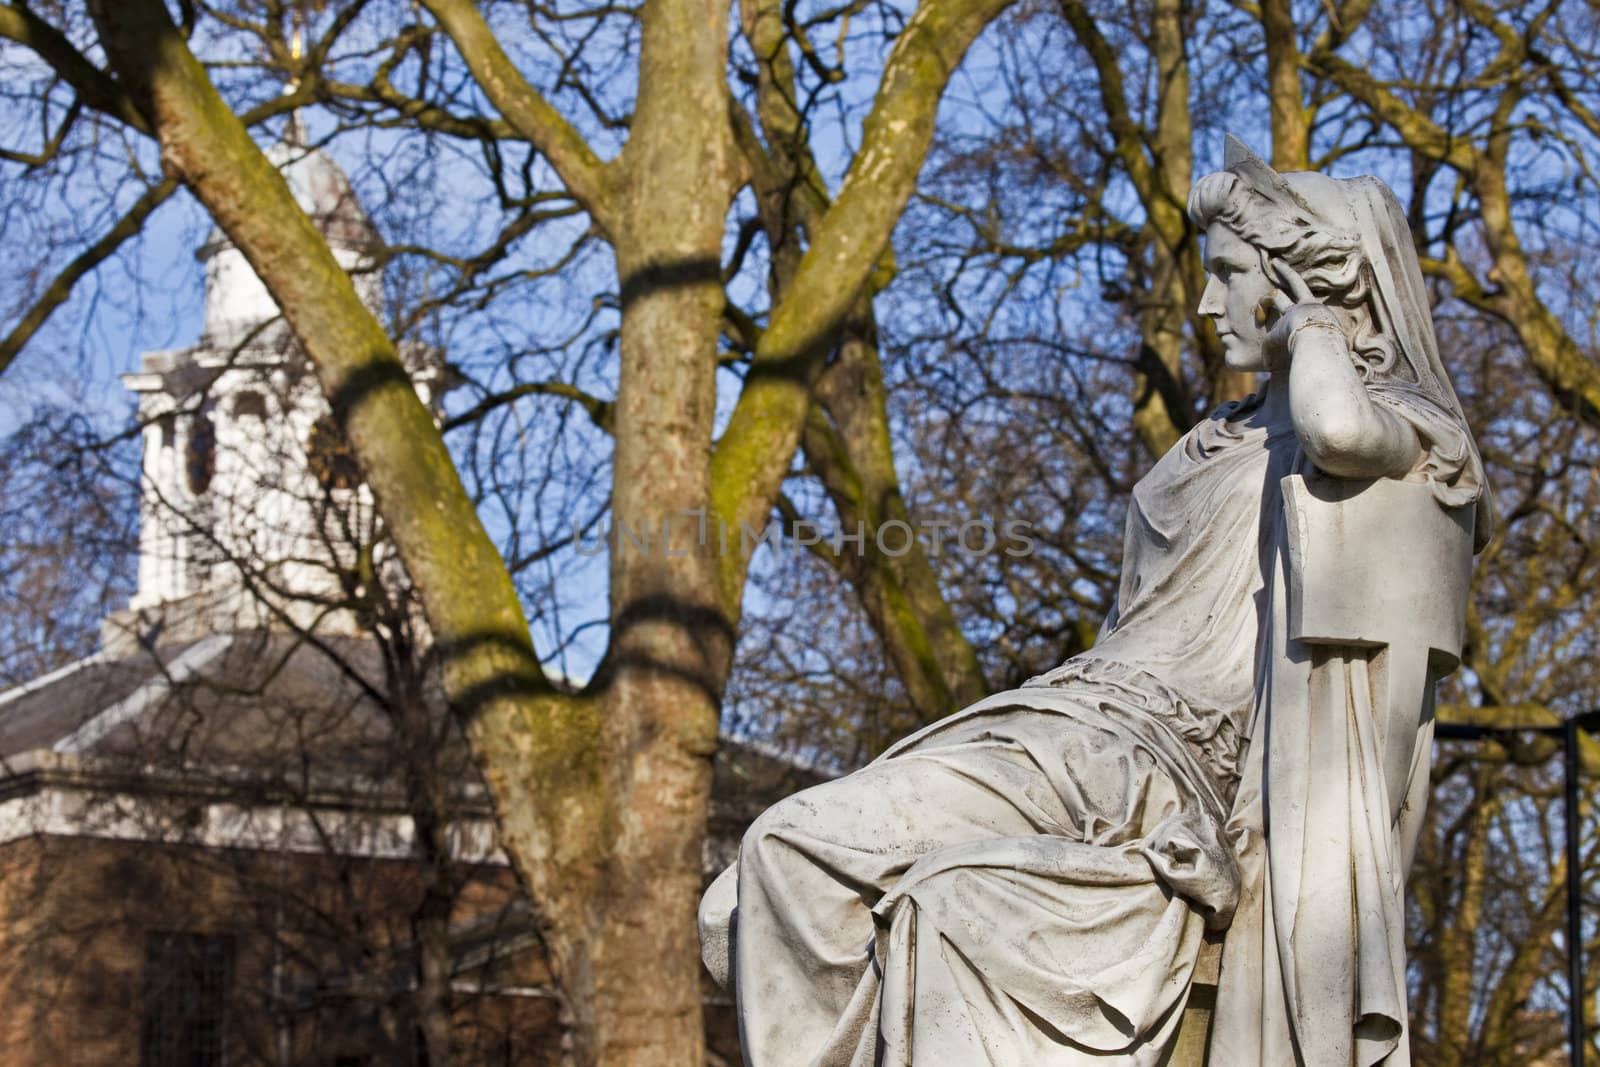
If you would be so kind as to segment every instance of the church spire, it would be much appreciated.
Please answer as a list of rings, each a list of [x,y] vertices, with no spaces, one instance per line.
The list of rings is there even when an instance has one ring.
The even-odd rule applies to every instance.
[[[286,82],[282,95],[292,96],[299,92],[300,84],[300,73],[298,67],[304,53],[300,11],[295,7],[293,15],[293,25],[290,44],[290,55],[295,67],[294,75]],[[292,148],[305,148],[307,143],[306,132],[299,107],[294,107],[289,114],[282,138],[282,143]]]
[[[139,373],[124,376],[124,384],[138,397],[144,444],[138,588],[128,611],[107,619],[106,640],[115,640],[117,628],[138,637],[158,624],[164,639],[266,625],[274,615],[261,600],[264,589],[282,594],[279,611],[295,599],[340,597],[337,559],[373,520],[369,494],[341,448],[318,383],[268,291],[238,249],[218,229],[196,254],[205,267],[205,323],[198,345],[174,351],[144,353]],[[381,273],[373,268],[378,236],[342,169],[323,150],[307,148],[300,116],[292,114],[283,139],[267,150],[303,210],[313,218],[373,311],[381,304]]]

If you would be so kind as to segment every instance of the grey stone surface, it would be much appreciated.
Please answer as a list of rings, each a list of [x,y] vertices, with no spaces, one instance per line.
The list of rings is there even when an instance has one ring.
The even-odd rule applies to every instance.
[[[1205,235],[1209,281],[1198,308],[1215,321],[1230,366],[1269,374],[1261,392],[1203,419],[1133,490],[1118,598],[1095,647],[1018,689],[992,696],[906,739],[862,771],[799,793],[763,813],[744,838],[738,860],[707,892],[700,915],[704,956],[713,976],[736,987],[746,1058],[757,1067],[844,1065],[1304,1064],[1315,1067],[1409,1064],[1402,928],[1404,874],[1426,797],[1434,681],[1457,662],[1473,547],[1487,539],[1492,524],[1480,458],[1438,355],[1427,299],[1402,210],[1381,181],[1278,173],[1231,140],[1226,170],[1197,182],[1189,212]]]

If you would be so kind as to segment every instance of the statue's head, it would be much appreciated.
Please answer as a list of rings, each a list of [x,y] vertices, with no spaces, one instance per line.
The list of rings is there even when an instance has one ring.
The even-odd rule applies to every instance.
[[[1334,310],[1348,340],[1353,362],[1373,398],[1415,427],[1426,451],[1423,473],[1445,506],[1477,504],[1476,534],[1480,548],[1494,527],[1480,456],[1439,355],[1427,291],[1403,208],[1387,185],[1373,176],[1338,180],[1310,172],[1278,173],[1230,136],[1223,171],[1201,177],[1191,192],[1188,209],[1192,222],[1204,232],[1208,282],[1197,310],[1215,319],[1228,365],[1240,370],[1270,370],[1267,338],[1279,302],[1280,263],[1297,273],[1315,297]]]
[[[1208,282],[1197,310],[1215,319],[1228,365],[1238,370],[1268,370],[1265,340],[1274,312],[1272,298],[1281,286],[1271,261],[1281,261],[1301,276],[1315,295],[1335,310],[1359,359],[1363,376],[1386,372],[1394,365],[1395,354],[1374,313],[1372,279],[1352,201],[1367,190],[1354,188],[1356,183],[1380,184],[1373,179],[1340,180],[1309,172],[1279,174],[1230,137],[1226,169],[1200,178],[1191,192],[1188,208],[1193,223],[1204,232]]]

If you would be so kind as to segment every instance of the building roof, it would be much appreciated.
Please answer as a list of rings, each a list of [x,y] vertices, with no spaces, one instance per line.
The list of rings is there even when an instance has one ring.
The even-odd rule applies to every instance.
[[[259,630],[141,648],[118,659],[100,654],[0,696],[0,758],[10,759],[35,750],[163,768],[224,769],[262,783],[278,780],[287,788],[335,788],[382,781],[400,773],[402,756],[388,710],[383,658],[376,641],[358,637],[306,638],[288,631]],[[441,770],[462,780],[475,780],[463,738],[447,714],[437,684],[424,682],[418,696],[437,735],[429,753]]]
[[[0,695],[0,800],[60,787],[80,794],[144,792],[202,797],[199,842],[273,848],[271,833],[306,838],[288,848],[315,850],[314,827],[256,824],[241,834],[235,809],[242,803],[378,811],[404,818],[406,752],[392,723],[381,648],[371,637],[328,637],[315,640],[284,630],[254,630],[156,645],[119,656],[100,653]],[[733,861],[745,826],[776,800],[829,777],[770,751],[725,738],[715,760],[705,857],[706,871],[714,874]],[[462,817],[489,832],[491,813],[479,773],[435,677],[419,684],[418,720],[431,732],[424,753],[430,765],[456,787]],[[138,824],[116,819],[74,829],[70,810],[50,808],[47,820],[8,830],[8,814],[0,810],[0,839],[31,832],[146,836]],[[376,846],[365,828],[362,848],[390,854],[408,849],[408,828],[396,823]],[[481,856],[487,840],[467,842]]]

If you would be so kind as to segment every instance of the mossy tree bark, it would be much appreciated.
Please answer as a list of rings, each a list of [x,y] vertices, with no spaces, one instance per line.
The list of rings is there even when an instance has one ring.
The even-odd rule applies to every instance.
[[[1153,122],[1141,125],[1131,105],[1119,53],[1083,0],[1061,0],[1061,12],[1094,66],[1112,150],[1146,213],[1140,242],[1146,251],[1141,268],[1147,276],[1134,279],[1132,291],[1138,294],[1141,343],[1135,389],[1134,429],[1152,456],[1162,456],[1194,422],[1199,398],[1213,404],[1244,396],[1254,388],[1254,375],[1230,370],[1223,361],[1220,342],[1210,321],[1196,311],[1205,281],[1200,238],[1187,218],[1187,195],[1192,180],[1194,127],[1190,110],[1190,80],[1187,47],[1190,6],[1183,0],[1156,0],[1150,11],[1148,53],[1156,68]],[[1188,382],[1182,363],[1186,328],[1194,342],[1203,381]]]
[[[770,514],[797,447],[812,398],[812,383],[839,331],[878,268],[895,225],[912,192],[932,138],[939,101],[946,83],[973,40],[1013,0],[925,0],[901,29],[886,65],[874,104],[864,124],[861,145],[835,198],[807,230],[809,243],[755,348],[750,374],[713,458],[712,513],[733,528],[760,525]],[[741,551],[722,556],[723,603],[735,606],[749,567],[749,555]]]
[[[861,306],[927,153],[941,91],[972,40],[1011,0],[926,0],[905,25],[889,58],[857,155],[837,196],[809,221],[806,247],[755,346],[752,368],[721,441],[712,442],[718,341],[723,321],[720,254],[724,220],[748,165],[736,156],[727,82],[727,9],[713,0],[656,0],[642,8],[638,102],[624,151],[604,162],[514,67],[477,8],[463,0],[425,0],[506,124],[537,147],[613,246],[622,287],[621,375],[609,422],[616,439],[612,508],[614,527],[650,533],[647,548],[619,536],[611,560],[611,643],[593,682],[580,694],[558,691],[543,675],[513,585],[459,478],[437,428],[414,392],[394,346],[243,123],[226,105],[159,0],[93,3],[101,43],[141,127],[158,137],[165,168],[192,191],[261,277],[310,355],[340,425],[362,465],[439,644],[447,697],[461,718],[499,808],[502,843],[534,897],[565,1003],[574,1062],[679,1066],[701,1059],[698,956],[694,929],[710,765],[749,559],[736,538],[741,525],[760,527],[774,508],[814,401],[813,386],[850,310]],[[717,519],[736,534],[725,551],[715,535]]]
[[[101,43],[123,88],[160,144],[164,168],[185,183],[253,266],[308,351],[343,432],[356,453],[424,608],[439,649],[446,691],[484,761],[484,770],[502,805],[504,843],[541,900],[560,914],[563,881],[576,860],[558,847],[571,825],[585,826],[600,805],[598,736],[584,704],[558,695],[542,673],[511,578],[477,516],[432,417],[419,400],[392,342],[364,304],[315,226],[214,86],[159,0],[92,4]]]
[[[817,385],[818,402],[808,417],[802,441],[808,464],[827,490],[842,530],[862,534],[855,552],[832,554],[838,570],[853,586],[921,722],[931,722],[983,697],[987,688],[975,649],[966,638],[940,588],[937,574],[923,541],[911,537],[903,552],[895,551],[908,539],[900,530],[917,528],[902,493],[894,463],[885,386],[875,333],[868,322],[853,328]]]
[[[897,555],[879,551],[878,537],[887,522],[915,527],[903,496],[893,454],[888,408],[871,297],[894,277],[893,255],[886,250],[843,326],[826,366],[816,371],[813,403],[806,416],[801,441],[809,468],[828,492],[842,533],[861,537],[846,550],[833,552],[825,543],[813,547],[851,584],[920,721],[930,722],[980,698],[987,689],[977,655],[956,621],[924,544],[914,538]],[[756,130],[743,121],[736,124],[736,140],[750,170],[762,228],[773,253],[768,292],[775,306],[790,300],[806,235],[833,205],[810,149],[808,128],[794,107],[799,94],[789,48],[794,28],[785,24],[782,5],[772,0],[740,0],[740,27],[758,62]],[[756,351],[762,338],[748,323],[734,322],[730,327],[746,350]]]

